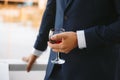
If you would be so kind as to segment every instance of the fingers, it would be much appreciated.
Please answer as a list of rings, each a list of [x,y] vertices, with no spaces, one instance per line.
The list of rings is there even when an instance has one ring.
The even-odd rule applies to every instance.
[[[31,67],[32,64],[30,60],[31,59],[27,57],[23,57],[22,60],[28,63],[26,69],[28,73],[30,71],[32,66]]]
[[[49,42],[48,41],[48,46],[49,46],[53,49],[59,49],[59,45],[57,44],[53,44]]]
[[[22,59],[23,61],[28,62],[29,61],[27,57],[23,57]]]
[[[68,50],[66,49],[51,49],[55,52],[61,52],[67,54],[68,52]]]
[[[48,46],[50,46],[54,52],[58,52],[59,50],[59,45],[57,44],[53,44],[49,42],[48,41]]]
[[[33,65],[37,58],[37,56],[33,55],[31,55],[31,57],[29,59],[27,67],[27,71],[28,73],[31,69]]]
[[[48,46],[50,46],[54,52],[61,52],[66,53],[66,49],[64,45],[62,44],[64,44],[64,40],[66,37],[65,33],[64,32],[62,33],[56,34],[51,37],[52,40],[56,41],[60,41],[62,42],[53,44],[50,42],[48,42]]]
[[[60,41],[58,40],[62,41],[59,43],[55,43],[53,44],[48,42],[48,47],[49,45],[54,52],[59,52],[68,53],[73,49],[76,47],[77,47],[78,44],[77,41],[78,43],[77,38],[77,34],[74,32],[62,32],[64,33],[56,34],[51,38],[53,41]]]
[[[30,71],[33,65],[37,58],[37,56],[33,55],[28,56],[30,57],[23,57],[22,60],[28,63],[26,68],[27,72],[31,72]]]
[[[69,53],[68,52],[68,48],[63,45],[62,44],[62,43],[57,44],[53,44],[49,42],[48,43],[48,47],[49,45],[52,49],[52,51],[57,52]]]
[[[62,33],[56,34],[51,37],[52,40],[57,40],[55,41],[59,40],[63,40],[61,39],[65,38],[64,32]]]
[[[27,72],[31,72],[30,71],[33,65],[34,61],[32,60],[31,59],[28,63],[28,64],[26,68]]]

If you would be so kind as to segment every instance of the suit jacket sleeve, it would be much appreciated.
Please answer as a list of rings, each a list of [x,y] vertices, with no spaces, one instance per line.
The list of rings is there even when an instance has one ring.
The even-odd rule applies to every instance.
[[[48,0],[46,8],[43,16],[41,25],[39,31],[36,41],[34,45],[34,48],[41,51],[44,51],[47,47],[48,36],[50,28],[52,28],[54,25],[55,19],[56,5],[56,0]]]
[[[91,28],[85,30],[85,34],[86,38],[87,49],[94,49],[96,47],[106,44],[120,44],[120,0],[113,0],[115,3],[115,13],[117,14],[116,19],[115,21],[110,23],[111,24],[105,25],[100,25],[102,26],[97,25]]]

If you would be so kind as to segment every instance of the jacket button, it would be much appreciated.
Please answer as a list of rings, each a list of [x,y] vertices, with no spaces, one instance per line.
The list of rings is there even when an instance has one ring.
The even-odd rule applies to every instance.
[[[64,19],[67,20],[69,18],[66,16],[64,16]]]

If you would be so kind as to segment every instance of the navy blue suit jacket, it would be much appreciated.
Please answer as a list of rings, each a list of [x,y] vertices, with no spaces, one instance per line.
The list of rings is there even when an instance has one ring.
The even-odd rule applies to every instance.
[[[119,68],[120,62],[119,64],[120,44],[120,0],[68,0],[68,3],[63,2],[67,0],[48,0],[46,9],[42,20],[42,24],[41,24],[39,33],[34,47],[39,50],[43,51],[45,50],[47,46],[48,36],[50,28],[57,27],[61,27],[65,28],[66,31],[72,31],[76,32],[78,30],[84,30],[85,32],[85,36],[86,40],[87,48],[83,49],[76,48],[72,50],[69,54],[61,54],[61,57],[66,60],[65,64],[61,65],[62,66],[61,73],[63,76],[63,80],[119,80]],[[50,76],[55,65],[51,63],[50,60],[55,58],[55,54],[51,51],[45,78],[47,80],[49,80],[49,76]],[[53,79],[56,80],[58,79]]]

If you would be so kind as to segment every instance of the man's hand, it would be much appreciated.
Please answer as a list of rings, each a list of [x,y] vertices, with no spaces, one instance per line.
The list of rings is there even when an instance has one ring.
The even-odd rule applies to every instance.
[[[28,63],[27,66],[26,70],[27,70],[28,73],[31,69],[33,65],[37,58],[38,57],[32,54],[31,55],[27,57],[23,57],[22,60]]]
[[[51,47],[53,51],[58,52],[62,52],[67,54],[69,52],[73,49],[78,46],[77,39],[77,34],[74,32],[65,32],[57,34],[56,34],[51,37],[51,40],[55,41],[59,41],[62,40],[62,42],[61,43],[57,43],[53,44],[49,42],[48,41],[48,46],[50,46]]]

